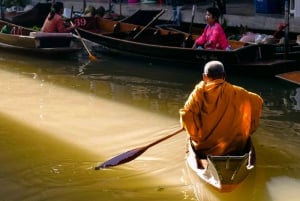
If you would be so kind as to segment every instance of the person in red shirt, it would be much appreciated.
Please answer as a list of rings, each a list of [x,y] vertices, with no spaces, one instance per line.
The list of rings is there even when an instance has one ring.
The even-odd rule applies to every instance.
[[[212,49],[229,50],[231,49],[229,45],[228,41],[223,29],[220,24],[218,20],[219,16],[220,18],[220,13],[218,9],[214,7],[209,7],[211,8],[207,8],[205,18],[207,22],[207,24],[202,35],[197,39],[195,41],[193,48],[206,49]]]
[[[64,4],[61,2],[55,2],[53,5],[49,14],[45,21],[41,30],[42,32],[57,33],[66,33],[71,32],[74,28],[74,26],[66,27],[65,24],[64,19],[62,15],[64,10]]]

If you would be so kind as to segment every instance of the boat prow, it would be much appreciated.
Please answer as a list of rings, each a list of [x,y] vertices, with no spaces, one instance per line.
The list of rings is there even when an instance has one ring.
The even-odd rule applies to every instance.
[[[238,156],[207,156],[207,167],[205,168],[199,167],[197,157],[189,142],[188,145],[187,165],[196,173],[198,177],[216,189],[221,192],[230,192],[237,188],[246,178],[251,170],[255,167],[255,151],[250,139],[247,146],[247,150],[244,155]]]
[[[291,71],[293,72],[289,72],[276,75],[276,77],[277,77],[286,81],[296,84],[300,85],[300,71]]]

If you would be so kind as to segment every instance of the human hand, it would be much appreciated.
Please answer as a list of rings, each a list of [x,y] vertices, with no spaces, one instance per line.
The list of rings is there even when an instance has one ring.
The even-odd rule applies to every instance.
[[[210,40],[209,42],[208,42],[204,44],[204,48],[206,49],[210,47],[212,43]]]

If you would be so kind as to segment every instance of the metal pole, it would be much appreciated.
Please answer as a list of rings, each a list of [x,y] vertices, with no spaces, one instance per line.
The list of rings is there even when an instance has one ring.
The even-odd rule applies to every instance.
[[[122,16],[122,0],[119,0],[119,14],[121,18]]]
[[[0,9],[1,15],[1,19],[4,19],[4,13],[3,0],[0,0]]]
[[[83,3],[83,13],[85,11],[86,7],[86,0],[84,0]]]
[[[290,13],[289,9],[290,5],[290,0],[285,0],[285,24],[287,25],[285,29],[285,43],[284,45],[285,49],[285,53],[284,57],[286,60],[288,56],[289,40],[289,26],[290,28],[289,21],[289,17]]]

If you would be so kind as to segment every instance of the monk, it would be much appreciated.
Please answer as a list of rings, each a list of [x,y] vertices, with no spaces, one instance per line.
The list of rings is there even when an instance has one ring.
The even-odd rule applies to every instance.
[[[259,95],[248,91],[241,87],[233,85],[225,81],[225,72],[223,64],[218,61],[210,61],[204,66],[203,81],[197,84],[192,92],[189,96],[184,106],[180,111],[180,121],[182,126],[188,133],[192,147],[199,159],[206,159],[207,155],[223,156],[224,155],[242,155],[246,146],[247,141],[250,135],[255,132],[259,124],[263,101]]]
[[[42,32],[57,33],[65,33],[70,32],[75,28],[74,26],[66,27],[64,21],[64,19],[62,15],[64,10],[64,4],[61,2],[55,2],[52,7],[50,12],[44,23],[42,28],[41,29]]]

